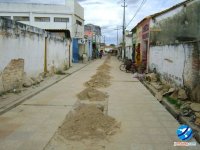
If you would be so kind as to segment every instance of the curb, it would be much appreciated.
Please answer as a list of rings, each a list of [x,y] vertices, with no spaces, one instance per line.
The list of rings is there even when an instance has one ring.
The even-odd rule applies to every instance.
[[[200,143],[200,129],[190,122],[189,119],[185,117],[180,115],[180,112],[174,109],[173,106],[174,105],[171,105],[164,97],[161,102],[160,100],[160,102],[171,115],[181,124],[185,124],[191,127],[194,133],[193,137],[195,138],[198,143]],[[141,81],[142,84],[151,92],[154,97],[155,97],[156,94],[145,82]]]
[[[25,96],[16,100],[9,105],[8,103],[8,106],[5,106],[1,108],[3,110],[0,110],[0,115],[4,114],[5,113],[19,105],[25,101],[33,97],[43,91],[50,87],[66,78],[71,75],[81,70],[90,64],[90,62],[86,64],[82,67],[81,67],[78,69],[70,73],[66,73],[68,74],[64,76],[57,80],[42,88],[38,90],[36,90],[36,91]]]

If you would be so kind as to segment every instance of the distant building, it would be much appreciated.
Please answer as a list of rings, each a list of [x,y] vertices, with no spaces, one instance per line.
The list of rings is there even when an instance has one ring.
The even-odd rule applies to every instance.
[[[96,34],[97,35],[101,35],[101,30],[100,26],[95,25],[91,24],[87,24],[84,26],[84,30],[86,34],[87,32],[90,33],[91,33],[91,32]]]
[[[66,0],[65,5],[45,4],[20,3],[0,3],[0,16],[17,21],[18,21],[25,24],[48,30],[48,31],[53,30],[69,30],[72,38],[73,40],[73,58],[75,62],[78,61],[78,52],[81,44],[83,44],[78,40],[84,38],[84,8],[80,6],[81,5],[76,2],[76,0]]]
[[[91,24],[86,24],[84,27],[85,36],[92,45],[92,53],[89,54],[93,56],[89,56],[89,57],[96,58],[97,50],[100,50],[100,44],[102,41],[101,29],[100,26],[95,25]]]

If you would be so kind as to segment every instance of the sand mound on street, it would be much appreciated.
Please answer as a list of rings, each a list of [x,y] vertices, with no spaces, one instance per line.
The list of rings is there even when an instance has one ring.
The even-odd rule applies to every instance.
[[[84,100],[97,101],[104,101],[108,96],[106,93],[99,91],[93,88],[89,87],[90,88],[87,88],[78,94],[77,96],[80,100]]]
[[[108,79],[104,79],[99,77],[100,78],[94,78],[85,83],[85,84],[87,87],[100,88],[105,88],[110,86],[111,85]]]
[[[107,63],[105,63],[99,67],[98,68],[97,70],[103,70],[109,72],[111,68]]]
[[[100,69],[102,70],[100,70],[93,76],[91,77],[93,78],[84,84],[88,87],[99,88],[105,88],[110,86],[111,84],[110,82],[111,76],[110,76],[108,71],[106,70]]]
[[[58,129],[58,134],[64,137],[65,139],[70,140],[74,140],[89,139],[94,138],[101,139],[105,139],[107,136],[115,134],[120,127],[120,124],[113,118],[104,114],[103,113],[103,112],[94,105],[88,105],[82,104],[82,105],[75,109],[74,112],[69,113],[66,118],[62,126]]]
[[[111,79],[111,76],[107,73],[103,71],[99,71],[94,75],[92,76],[93,80],[95,78],[100,78],[107,79],[107,80]]]

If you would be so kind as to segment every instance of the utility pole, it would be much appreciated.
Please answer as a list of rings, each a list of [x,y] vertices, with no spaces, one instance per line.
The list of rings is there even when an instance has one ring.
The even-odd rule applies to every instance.
[[[126,54],[125,43],[125,27],[126,29],[125,24],[125,7],[127,7],[126,2],[126,0],[124,0],[122,7],[123,7],[123,33],[122,31],[123,37],[123,43],[122,48],[124,52],[124,60],[126,58]]]
[[[120,29],[117,29],[117,47],[118,45],[118,30]]]
[[[105,51],[105,45],[106,47],[105,38],[105,34],[104,37],[104,53]]]

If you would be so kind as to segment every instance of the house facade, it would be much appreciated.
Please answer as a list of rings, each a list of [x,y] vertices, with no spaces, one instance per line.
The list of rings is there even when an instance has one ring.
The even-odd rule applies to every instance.
[[[64,5],[46,4],[42,4],[20,3],[0,3],[0,16],[29,25],[43,29],[48,30],[69,30],[73,41],[73,43],[71,47],[73,50],[73,58],[74,62],[77,62],[78,52],[79,54],[79,47],[82,45],[77,41],[84,38],[84,9],[74,0],[66,0]]]
[[[199,30],[200,23],[200,19],[198,14],[200,13],[200,0],[187,0],[174,6],[161,12],[157,13],[145,18],[132,30],[133,34],[136,34],[136,61],[138,52],[142,55],[139,57],[142,62],[147,59],[147,66],[148,71],[156,70],[160,75],[162,80],[174,86],[185,88],[190,94],[191,97],[194,97],[193,91],[197,88],[199,88],[200,68],[200,28]],[[200,101],[200,99],[192,99],[195,101]]]
[[[146,17],[140,22],[132,29],[133,45],[135,52],[135,62],[139,65],[143,65],[145,68],[146,70],[148,58],[149,46],[150,29],[150,22],[151,18],[150,17]]]

